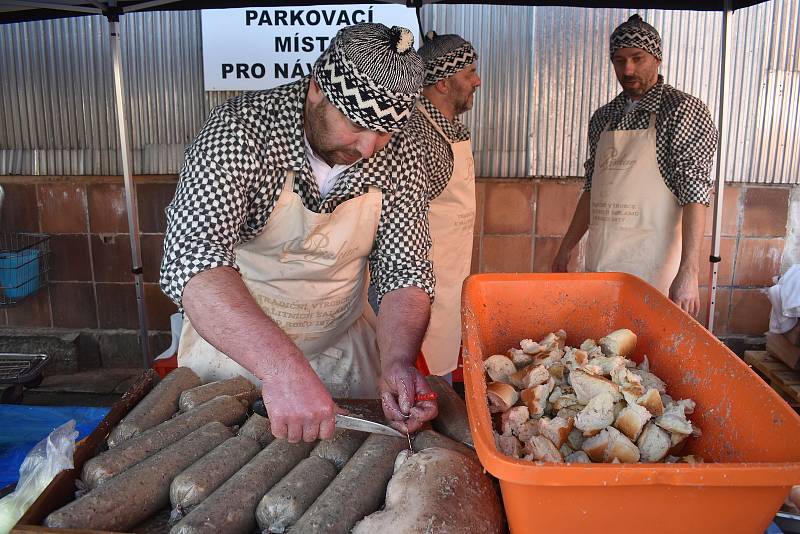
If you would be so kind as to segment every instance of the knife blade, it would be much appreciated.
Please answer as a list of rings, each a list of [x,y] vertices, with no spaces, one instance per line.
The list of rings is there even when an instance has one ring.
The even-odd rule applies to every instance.
[[[335,426],[339,428],[367,432],[391,436],[405,438],[404,434],[387,425],[351,416],[337,414],[335,417]]]
[[[406,438],[406,436],[400,432],[387,425],[364,419],[357,417],[337,414],[335,417],[335,426],[339,428],[380,434],[397,437]],[[267,412],[262,399],[258,399],[252,403],[251,409],[257,414],[267,418]]]

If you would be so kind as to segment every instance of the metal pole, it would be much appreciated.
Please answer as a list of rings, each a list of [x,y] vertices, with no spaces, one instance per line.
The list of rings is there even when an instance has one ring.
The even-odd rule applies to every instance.
[[[140,241],[136,191],[132,173],[132,159],[125,102],[118,16],[109,16],[117,115],[126,199],[132,258],[132,272],[134,276],[140,325],[139,340],[142,353],[142,361],[144,368],[150,368],[152,363],[148,338],[147,316],[146,314]]]
[[[715,177],[716,191],[714,209],[711,254],[709,258],[710,266],[708,307],[706,316],[708,330],[713,333],[719,263],[721,259],[720,254],[720,247],[724,189],[725,181],[723,177],[722,160],[723,135],[725,131],[725,92],[727,77],[727,50],[730,34],[730,21],[731,5],[730,0],[725,0],[724,5],[722,24],[722,51],[720,73],[720,98],[718,107],[719,115],[719,128]]]

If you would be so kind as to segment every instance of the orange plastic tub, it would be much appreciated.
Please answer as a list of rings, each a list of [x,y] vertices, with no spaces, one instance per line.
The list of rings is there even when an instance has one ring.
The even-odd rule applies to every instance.
[[[793,484],[800,483],[800,417],[737,356],[654,288],[634,276],[617,273],[574,273],[566,274],[500,274],[471,276],[464,284],[462,318],[465,359],[464,369],[468,415],[477,453],[486,470],[499,479],[511,533],[553,533],[763,533]],[[482,361],[493,354],[505,352],[525,338],[537,339],[562,327],[568,334],[567,344],[576,345],[589,337],[596,339],[618,328],[631,328],[639,337],[633,359],[639,362],[646,353],[653,371],[667,383],[668,392],[675,398],[692,398],[698,404],[691,418],[702,430],[701,438],[691,438],[684,454],[698,454],[711,464],[537,464],[507,457],[496,450],[486,398],[486,384]]]

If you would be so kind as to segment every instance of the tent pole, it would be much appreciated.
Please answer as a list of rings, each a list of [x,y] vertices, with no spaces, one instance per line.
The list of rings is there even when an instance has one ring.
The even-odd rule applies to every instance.
[[[148,338],[148,332],[143,281],[143,276],[136,191],[132,173],[132,157],[125,103],[118,15],[114,14],[109,16],[110,31],[114,78],[116,106],[126,198],[126,204],[131,245],[132,271],[134,276],[139,318],[139,340],[142,353],[142,364],[146,369],[151,367],[152,363]]]
[[[727,77],[727,51],[730,34],[730,21],[731,7],[730,0],[725,0],[724,4],[722,24],[722,48],[720,74],[720,98],[718,108],[719,112],[718,119],[719,128],[717,152],[715,185],[716,191],[714,207],[711,254],[709,258],[710,268],[708,291],[707,328],[712,334],[714,330],[714,316],[715,312],[719,262],[721,261],[720,252],[721,231],[724,189],[725,181],[723,177],[722,159],[723,137],[725,131],[725,93]]]

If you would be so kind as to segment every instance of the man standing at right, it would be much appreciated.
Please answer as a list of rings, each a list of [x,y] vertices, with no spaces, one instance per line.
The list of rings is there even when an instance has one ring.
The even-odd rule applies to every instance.
[[[553,272],[565,272],[573,249],[588,229],[586,271],[621,271],[639,276],[667,295],[684,310],[695,316],[699,313],[698,263],[711,185],[710,172],[717,142],[717,132],[705,103],[668,85],[658,73],[662,57],[661,40],[657,31],[636,14],[613,31],[610,40],[610,56],[618,80],[623,90],[616,98],[595,112],[589,124],[590,155],[585,164],[586,183],[569,227],[553,262]]]

